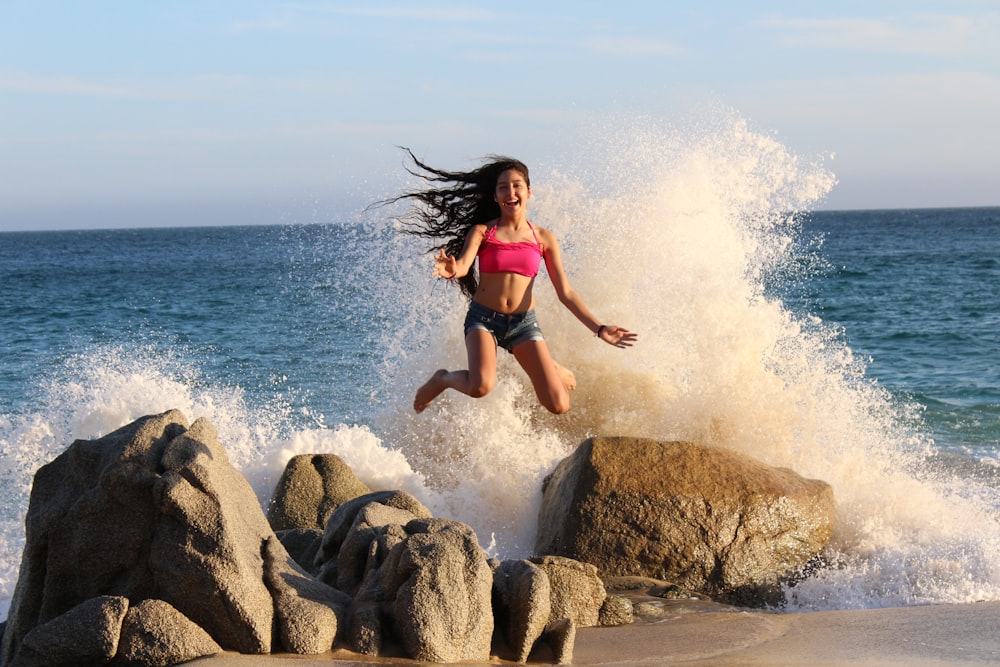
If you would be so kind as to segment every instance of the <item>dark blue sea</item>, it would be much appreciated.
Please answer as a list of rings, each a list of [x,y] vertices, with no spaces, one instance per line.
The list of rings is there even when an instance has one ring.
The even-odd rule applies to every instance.
[[[521,371],[504,356],[496,390],[481,400],[446,394],[420,417],[410,410],[414,390],[435,367],[461,367],[463,301],[450,286],[432,279],[426,248],[398,230],[391,213],[377,208],[349,218],[308,225],[0,233],[0,595],[9,599],[16,579],[30,476],[74,439],[99,437],[143,415],[179,407],[189,418],[208,417],[265,505],[284,463],[297,452],[337,452],[374,488],[408,488],[436,512],[472,523],[485,547],[506,558],[530,554],[541,478],[580,441],[592,434],[624,434],[715,443],[832,483],[837,501],[837,528],[827,556],[831,564],[789,591],[790,608],[803,610],[1000,600],[1000,208],[787,212],[787,197],[756,204],[756,182],[682,201],[670,186],[635,204],[633,190],[564,198],[570,185],[553,176],[548,187],[538,185],[532,217],[559,234],[573,284],[598,316],[640,332],[639,344],[627,352],[601,345],[559,307],[543,274],[537,289],[539,316],[556,358],[577,372],[572,412],[557,418],[539,409]]]

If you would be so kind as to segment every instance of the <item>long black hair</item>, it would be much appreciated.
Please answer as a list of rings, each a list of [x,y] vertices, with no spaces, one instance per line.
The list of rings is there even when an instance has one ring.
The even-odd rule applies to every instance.
[[[514,170],[521,174],[530,188],[529,168],[521,161],[505,156],[492,155],[485,158],[482,166],[468,172],[455,172],[436,169],[419,160],[409,148],[404,148],[414,165],[405,167],[409,173],[427,182],[430,187],[400,195],[391,199],[386,204],[410,199],[415,205],[400,218],[404,232],[442,241],[430,249],[431,254],[443,250],[447,255],[458,256],[462,249],[468,232],[476,225],[485,224],[499,217],[500,209],[494,198],[497,181],[504,171]],[[469,273],[458,281],[463,293],[471,299],[478,285],[478,274],[471,268]]]

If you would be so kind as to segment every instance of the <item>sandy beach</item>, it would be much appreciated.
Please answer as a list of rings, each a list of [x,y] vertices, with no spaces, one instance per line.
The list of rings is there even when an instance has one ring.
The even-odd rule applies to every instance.
[[[679,606],[677,612],[659,621],[614,628],[586,628],[578,630],[573,665],[613,666],[676,665],[724,667],[742,665],[790,666],[801,665],[844,665],[907,666],[1000,664],[1000,601],[974,604],[783,614],[741,610],[691,611]],[[285,664],[307,667],[333,664],[351,666],[427,664],[405,659],[364,659],[350,653],[339,651],[317,656],[286,655],[250,656],[229,653],[188,662],[199,667],[279,667]],[[498,660],[491,663],[465,663],[461,664],[509,664]]]

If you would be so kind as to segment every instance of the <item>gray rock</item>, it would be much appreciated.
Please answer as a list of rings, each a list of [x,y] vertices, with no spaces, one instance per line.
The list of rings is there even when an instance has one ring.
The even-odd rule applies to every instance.
[[[288,553],[295,561],[299,565],[309,573],[315,575],[315,558],[322,540],[323,531],[315,529],[292,529],[275,533]]]
[[[371,489],[361,482],[339,456],[331,454],[298,455],[290,459],[277,485],[268,510],[268,520],[275,531],[295,529],[324,529],[332,513],[342,504],[356,497],[370,493]]]
[[[408,655],[417,660],[433,662],[484,661],[489,659],[494,624],[491,603],[492,573],[474,532],[466,524],[440,519],[421,519],[412,521],[405,527],[408,537],[394,547],[382,567],[392,566],[393,578],[399,583],[390,612],[397,633]]]
[[[552,622],[548,625],[543,636],[544,641],[550,646],[553,652],[553,659],[556,664],[572,664],[576,631],[576,625],[569,617]]]
[[[137,594],[136,600],[152,596],[154,583],[143,567],[156,517],[150,500],[157,476],[147,471],[156,465],[164,445],[188,427],[185,418],[177,411],[137,421],[96,441],[78,440],[53,461],[36,471],[25,521],[26,538],[18,580],[11,601],[0,654],[0,664],[11,665],[28,631],[57,617],[78,604],[106,594]],[[136,503],[136,497],[148,500]]]
[[[503,562],[494,570],[493,591],[495,622],[512,654],[511,659],[520,663],[526,662],[532,649],[550,621],[551,605],[551,595],[549,579],[543,570],[527,560],[509,560]]]
[[[414,516],[420,518],[431,518],[431,512],[406,491],[382,491],[367,494],[353,499],[339,506],[331,516],[325,527],[321,546],[316,556],[316,566],[321,567],[330,561],[335,560],[344,541],[351,530],[358,513],[372,502],[389,507],[408,511]]]
[[[115,667],[165,667],[220,653],[222,649],[205,631],[166,602],[150,599],[129,608],[122,626],[117,656],[114,661]]]
[[[286,552],[276,537],[272,536],[265,542],[264,555],[264,579],[274,599],[276,624],[282,646],[286,651],[298,654],[320,654],[332,649],[340,626],[344,625],[347,609],[351,603],[350,597],[335,589],[316,580],[290,560]]]
[[[149,567],[158,597],[201,626],[225,649],[250,654],[271,652],[274,608],[270,593],[263,580],[264,565],[261,546],[273,534],[248,482],[231,464],[211,425],[200,418],[184,433],[173,439],[164,449],[160,463],[162,470],[153,489],[153,503],[159,518],[150,544]]]
[[[607,595],[603,584],[594,565],[559,556],[545,556],[538,558],[532,558],[532,562],[547,575],[550,587],[550,611],[549,624],[565,618],[572,620],[576,627],[591,627],[599,624],[599,613]]]
[[[351,650],[365,655],[378,656],[383,646],[383,627],[382,616],[378,605],[374,603],[369,603],[355,607],[353,611],[348,641]]]
[[[87,600],[46,622],[36,626],[24,636],[22,650],[9,661],[2,663],[11,667],[33,667],[37,666],[103,664],[111,660],[117,653],[122,624],[129,607],[128,599],[118,596],[99,596]]]
[[[394,535],[400,535],[399,541],[405,537],[405,531],[386,530],[388,526],[404,526],[418,517],[408,510],[384,505],[373,501],[361,508],[356,515],[350,531],[343,542],[337,556],[337,588],[351,594],[356,593],[367,572],[379,565],[388,548],[395,545],[386,543]],[[377,542],[381,537],[382,543]]]
[[[774,603],[781,581],[798,573],[827,546],[833,527],[834,505],[832,489],[822,481],[806,479],[787,469],[771,467],[736,452],[688,443],[664,442],[632,438],[591,438],[560,463],[545,484],[535,553],[563,555],[596,565],[603,575],[640,575],[673,581],[687,589],[745,604]]]
[[[599,625],[603,627],[620,626],[629,624],[633,622],[633,604],[628,598],[618,595],[608,595],[601,607],[599,613]]]
[[[366,603],[371,602],[384,603],[393,601],[400,584],[396,577],[396,569],[400,555],[399,551],[393,549],[408,538],[404,525],[390,524],[376,528],[365,528],[364,532],[373,531],[375,537],[368,544],[368,550],[365,556],[366,562],[364,575],[355,598],[356,602]],[[385,561],[392,559],[391,563],[384,565]]]
[[[27,635],[42,632],[41,626],[70,628],[64,614],[96,597],[111,595],[133,600],[162,600],[203,630],[224,650],[246,653],[269,653],[276,635],[289,651],[315,652],[321,643],[327,651],[347,603],[345,596],[317,582],[297,566],[274,535],[248,483],[231,464],[210,423],[199,419],[189,426],[183,414],[174,411],[141,419],[98,440],[74,442],[65,452],[36,472],[26,519],[26,540],[21,567],[0,649],[0,664],[28,664],[27,652],[43,650],[41,641],[35,648]],[[81,647],[103,635],[91,626],[77,642]]]

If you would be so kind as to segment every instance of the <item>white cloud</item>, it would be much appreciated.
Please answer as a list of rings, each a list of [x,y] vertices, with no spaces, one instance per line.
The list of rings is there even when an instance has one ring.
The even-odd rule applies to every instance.
[[[905,20],[891,21],[887,20],[852,18],[824,19],[771,17],[760,20],[759,24],[783,31],[783,35],[779,40],[779,45],[796,48],[806,47],[845,50],[914,53],[943,53],[964,49],[974,43],[983,33],[992,31],[996,25],[995,17],[975,18],[964,16],[923,16]]]
[[[491,10],[471,7],[400,6],[390,7],[375,7],[368,5],[350,7],[301,4],[282,6],[283,11],[292,13],[281,18],[266,19],[257,21],[236,21],[229,27],[238,32],[283,32],[290,33],[315,32],[324,28],[322,24],[315,21],[318,16],[335,16],[397,21],[413,21],[439,23],[479,23],[499,20],[498,15]]]
[[[594,51],[619,55],[676,55],[681,53],[682,49],[670,43],[655,39],[631,37],[595,37],[584,42]]]
[[[496,20],[497,16],[496,12],[479,8],[465,7],[429,7],[409,6],[383,7],[379,8],[367,6],[354,8],[332,8],[332,12],[337,14],[358,16],[383,19],[431,21],[436,22],[480,22]]]
[[[146,89],[95,82],[65,75],[42,76],[19,71],[0,70],[0,91],[41,94],[125,98],[152,99],[163,98],[162,94]]]

